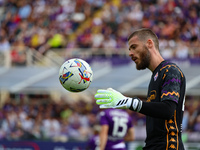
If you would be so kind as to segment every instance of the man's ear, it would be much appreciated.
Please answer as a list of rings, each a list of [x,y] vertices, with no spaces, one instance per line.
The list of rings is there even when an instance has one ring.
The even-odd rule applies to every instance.
[[[152,48],[154,45],[153,41],[150,39],[148,39],[147,42],[148,43],[146,43],[148,48]]]

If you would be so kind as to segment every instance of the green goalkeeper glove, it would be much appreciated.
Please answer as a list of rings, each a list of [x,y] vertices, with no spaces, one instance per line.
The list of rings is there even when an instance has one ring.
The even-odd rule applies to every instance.
[[[130,109],[139,112],[142,106],[142,101],[140,99],[136,98],[130,98],[123,95],[119,92],[111,88],[106,89],[108,90],[103,89],[99,89],[95,95],[96,103],[101,106],[99,107],[102,109],[109,108],[126,109]]]

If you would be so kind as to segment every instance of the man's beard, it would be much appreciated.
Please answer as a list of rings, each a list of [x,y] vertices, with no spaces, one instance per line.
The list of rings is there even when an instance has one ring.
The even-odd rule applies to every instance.
[[[143,46],[143,51],[140,55],[141,60],[140,63],[136,64],[137,71],[138,70],[143,70],[149,67],[150,63],[150,59],[151,59],[150,55],[151,55],[147,47],[145,46]]]

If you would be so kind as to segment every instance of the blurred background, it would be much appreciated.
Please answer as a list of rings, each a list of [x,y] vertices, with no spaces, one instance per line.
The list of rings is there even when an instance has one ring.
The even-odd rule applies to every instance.
[[[194,0],[106,0],[14,0],[0,0],[0,147],[40,149],[66,150],[69,149],[84,149],[89,139],[93,134],[93,128],[98,122],[98,115],[100,111],[93,97],[97,89],[111,87],[121,92],[127,96],[137,96],[144,100],[146,99],[147,88],[151,74],[150,70],[138,71],[135,69],[135,65],[128,56],[127,38],[132,31],[139,28],[151,28],[157,35],[160,41],[160,52],[165,59],[177,63],[185,74],[187,80],[185,109],[183,121],[183,139],[186,150],[200,150],[200,32],[200,0]],[[60,84],[58,78],[58,71],[63,62],[71,58],[81,58],[87,61],[91,66],[94,73],[94,77],[90,86],[86,91],[79,93],[71,93],[66,91]],[[133,123],[135,127],[135,141],[127,143],[128,149],[139,149],[144,144],[145,134],[145,116],[134,112],[129,112],[133,119]]]

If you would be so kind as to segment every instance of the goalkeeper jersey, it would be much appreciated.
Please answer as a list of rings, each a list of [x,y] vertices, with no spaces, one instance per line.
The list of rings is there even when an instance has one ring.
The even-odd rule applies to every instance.
[[[119,109],[114,109],[110,108],[112,109],[107,109],[103,110],[100,114],[100,124],[103,125],[109,125],[108,138],[105,150],[126,150],[125,144],[124,141],[124,137],[126,134],[129,128],[130,128],[133,126],[131,117],[129,115],[125,110]]]
[[[142,149],[147,150],[184,150],[183,144],[181,139],[182,125],[182,121],[184,108],[185,94],[185,88],[186,84],[185,77],[183,73],[179,67],[176,64],[165,61],[163,61],[153,72],[149,85],[148,89],[147,102],[159,102],[167,100],[173,101],[178,104],[177,105],[176,109],[174,112],[173,116],[168,120],[160,119],[148,116],[146,118],[146,126],[147,136],[145,141],[146,143],[145,147]],[[156,108],[154,109],[158,109],[160,108]]]

